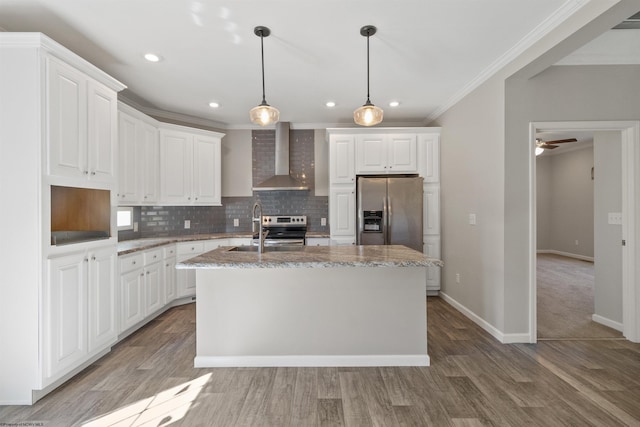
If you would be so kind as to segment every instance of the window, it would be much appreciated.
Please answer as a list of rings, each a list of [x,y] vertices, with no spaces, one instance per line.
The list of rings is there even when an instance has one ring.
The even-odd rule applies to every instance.
[[[118,207],[117,212],[117,228],[120,232],[120,230],[133,230],[133,207]]]

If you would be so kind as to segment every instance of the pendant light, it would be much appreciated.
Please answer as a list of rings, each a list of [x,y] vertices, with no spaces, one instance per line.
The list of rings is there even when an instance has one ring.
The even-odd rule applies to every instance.
[[[383,110],[371,103],[369,92],[369,37],[375,34],[377,30],[376,26],[369,25],[361,27],[360,34],[367,38],[367,99],[364,105],[358,108],[354,112],[354,122],[359,125],[366,126],[372,126],[380,123],[383,119]]]
[[[276,108],[271,106],[266,102],[265,95],[264,63],[264,57],[263,38],[270,36],[270,29],[263,26],[258,26],[254,28],[254,34],[260,37],[261,43],[262,71],[262,103],[250,110],[250,118],[253,123],[263,126],[275,123],[279,120],[279,112]]]

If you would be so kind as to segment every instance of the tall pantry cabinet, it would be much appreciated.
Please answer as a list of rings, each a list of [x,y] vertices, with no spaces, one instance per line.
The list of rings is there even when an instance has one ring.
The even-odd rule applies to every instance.
[[[117,337],[117,324],[115,315],[117,242],[115,220],[117,184],[117,93],[125,86],[41,33],[0,33],[0,195],[3,205],[0,215],[3,243],[0,247],[2,281],[0,285],[0,385],[0,405],[32,403],[108,350]],[[107,195],[109,215],[107,222],[110,238],[61,246],[52,245],[52,187],[96,190]]]

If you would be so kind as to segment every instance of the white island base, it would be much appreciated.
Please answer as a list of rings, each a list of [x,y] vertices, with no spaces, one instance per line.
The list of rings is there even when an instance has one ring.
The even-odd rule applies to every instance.
[[[227,268],[197,269],[196,333],[197,337],[195,367],[402,366],[428,366],[430,361],[427,351],[426,288],[426,266],[400,267],[262,268]]]

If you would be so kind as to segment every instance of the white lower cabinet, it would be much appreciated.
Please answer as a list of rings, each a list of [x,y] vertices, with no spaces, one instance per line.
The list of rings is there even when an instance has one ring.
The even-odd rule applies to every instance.
[[[46,384],[53,382],[75,368],[93,355],[109,347],[116,339],[115,312],[115,268],[116,252],[115,246],[82,251],[54,257],[48,259],[48,278],[43,290],[43,376]]]
[[[106,249],[90,252],[89,265],[88,297],[89,301],[88,322],[88,352],[92,353],[108,347],[115,342],[117,336],[116,291],[117,282],[116,275],[117,269],[116,264],[117,256],[115,248],[111,247]]]
[[[196,286],[196,272],[192,269],[181,269],[176,271],[176,279],[177,297],[179,298],[191,296],[195,296]],[[204,252],[204,242],[188,242],[186,243],[177,243],[177,261],[181,262],[201,254]]]
[[[312,237],[308,237],[307,239],[306,237],[306,245],[309,246],[329,246],[329,238]]]
[[[163,248],[163,262],[164,270],[162,278],[164,282],[164,304],[169,303],[176,298],[176,271],[175,267],[176,263],[176,246],[173,244]]]
[[[162,276],[163,270],[161,261],[145,266],[144,270],[145,274],[144,280],[145,294],[145,317],[152,314],[164,306],[164,294]]]
[[[433,258],[440,259],[440,254],[441,240],[439,235],[424,235],[424,246],[423,253],[428,256]],[[428,295],[437,295],[440,288],[440,281],[441,267],[427,267],[427,281],[426,287]]]
[[[121,317],[120,331],[121,333],[144,319],[144,309],[143,305],[144,295],[144,268],[140,268],[120,275]]]

